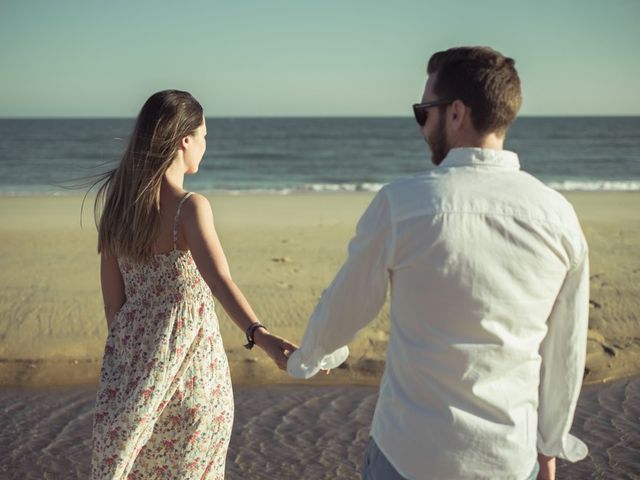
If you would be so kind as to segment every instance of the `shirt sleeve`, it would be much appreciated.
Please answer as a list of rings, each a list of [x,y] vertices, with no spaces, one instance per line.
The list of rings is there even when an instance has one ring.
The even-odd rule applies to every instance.
[[[345,361],[349,354],[347,344],[354,338],[356,333],[370,322],[377,314],[385,301],[389,277],[390,259],[393,248],[393,233],[388,196],[384,188],[375,197],[357,224],[356,233],[349,246],[347,259],[328,288],[323,293],[319,302],[309,320],[300,348],[289,357],[287,368],[289,375],[298,378],[310,378],[321,369],[335,368]]]
[[[554,456],[574,462],[583,459],[588,453],[587,446],[577,438],[569,434],[577,403],[584,373],[589,306],[589,263],[586,242],[580,232],[580,248],[577,261],[570,268],[560,291],[548,321],[548,332],[540,347],[542,362],[539,392],[537,449],[541,453],[548,456]]]

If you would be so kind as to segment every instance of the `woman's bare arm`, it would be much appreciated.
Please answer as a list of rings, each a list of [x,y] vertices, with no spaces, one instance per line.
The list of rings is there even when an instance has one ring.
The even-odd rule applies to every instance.
[[[235,323],[245,332],[250,325],[259,322],[258,318],[249,303],[233,280],[230,271],[228,263],[214,225],[213,213],[208,200],[202,195],[194,194],[183,204],[182,230],[199,272],[210,288],[212,292]],[[286,369],[286,351],[294,351],[296,347],[280,337],[270,334],[266,329],[260,328],[255,333],[255,341],[275,362],[282,369]]]
[[[100,272],[102,292],[103,296],[104,310],[108,328],[110,328],[114,317],[126,300],[123,279],[116,258],[107,255],[103,252],[101,255],[101,265]]]

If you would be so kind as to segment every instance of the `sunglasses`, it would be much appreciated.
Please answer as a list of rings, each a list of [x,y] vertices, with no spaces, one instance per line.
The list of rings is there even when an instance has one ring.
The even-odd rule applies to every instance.
[[[456,100],[443,99],[430,102],[414,104],[412,105],[414,115],[417,122],[420,126],[424,126],[427,120],[428,114],[428,109],[432,107],[439,106],[448,105],[454,102]]]

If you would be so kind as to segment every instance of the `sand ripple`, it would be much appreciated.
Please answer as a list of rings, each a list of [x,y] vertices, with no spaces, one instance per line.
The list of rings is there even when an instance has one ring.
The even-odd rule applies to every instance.
[[[227,480],[296,479],[314,480],[359,479],[358,473],[377,396],[376,388],[355,386],[325,387],[273,386],[269,387],[245,387],[236,389],[236,419],[227,462]],[[41,391],[12,389],[0,391],[0,477],[10,479],[88,479],[90,456],[90,437],[95,388],[67,389]],[[590,445],[589,458],[576,464],[559,463],[558,479],[640,479],[640,377],[584,388],[572,431]]]

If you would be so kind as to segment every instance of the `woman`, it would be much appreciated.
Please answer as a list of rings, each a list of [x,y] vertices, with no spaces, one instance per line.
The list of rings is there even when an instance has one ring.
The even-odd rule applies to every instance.
[[[262,327],[249,304],[231,277],[226,259],[215,229],[210,204],[204,196],[184,191],[184,174],[195,174],[206,149],[206,125],[201,105],[187,92],[168,90],[153,94],[142,107],[125,153],[118,168],[106,174],[96,200],[96,215],[100,210],[98,250],[101,255],[101,278],[108,332],[95,409],[93,436],[92,479],[198,478],[217,479],[224,477],[225,459],[233,421],[233,400],[227,360],[222,343],[213,300],[214,295],[234,321],[247,335],[249,349],[255,343],[271,357],[281,369],[286,368],[287,353],[296,347]]]

